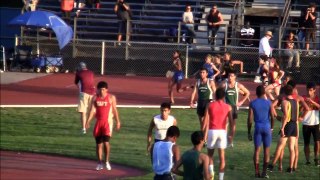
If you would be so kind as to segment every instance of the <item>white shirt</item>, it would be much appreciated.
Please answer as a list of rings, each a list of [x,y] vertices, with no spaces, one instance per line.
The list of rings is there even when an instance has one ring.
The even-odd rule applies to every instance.
[[[259,55],[267,55],[269,58],[271,54],[271,48],[269,42],[269,38],[268,40],[267,36],[265,36],[260,40],[259,45]]]
[[[166,173],[170,173],[173,166],[173,159],[172,146],[175,144],[169,141],[159,141],[154,144],[153,153],[152,158],[153,156],[153,163],[152,161],[153,170],[155,174],[162,175]]]
[[[183,22],[186,23],[190,23],[188,24],[193,23],[194,23],[193,17],[193,13],[191,12],[184,12],[183,15]]]
[[[153,119],[155,126],[155,139],[160,140],[161,140],[165,139],[167,130],[170,126],[173,126],[175,118],[173,116],[169,115],[166,121],[161,118],[161,115],[155,115]]]
[[[319,123],[319,110],[311,110],[310,112],[309,110],[303,120],[302,124],[305,125],[311,126],[316,125],[320,124]]]

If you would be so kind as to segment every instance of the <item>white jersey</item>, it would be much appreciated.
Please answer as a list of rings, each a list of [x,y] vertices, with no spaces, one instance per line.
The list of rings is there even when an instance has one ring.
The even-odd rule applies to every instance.
[[[162,175],[166,173],[170,173],[173,166],[173,159],[172,146],[175,144],[169,141],[159,141],[154,144],[153,152],[153,160],[152,164],[154,173],[160,175]]]
[[[155,139],[160,140],[161,140],[165,139],[167,130],[169,127],[174,125],[174,122],[175,118],[173,116],[169,115],[167,120],[163,120],[161,117],[161,115],[155,115],[153,119],[155,126]]]
[[[305,125],[311,126],[316,125],[320,124],[319,123],[319,110],[311,110],[310,112],[309,110],[303,120],[302,124]]]

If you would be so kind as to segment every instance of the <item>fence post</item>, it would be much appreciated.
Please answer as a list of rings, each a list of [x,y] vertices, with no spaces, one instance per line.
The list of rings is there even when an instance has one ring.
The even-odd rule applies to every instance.
[[[3,71],[6,72],[6,61],[5,52],[5,48],[6,47],[2,46],[2,50],[3,54],[2,53],[3,57]]]
[[[130,35],[129,29],[130,31],[130,23],[129,25],[130,21],[131,20],[127,20],[126,27],[126,38],[125,53],[125,60],[128,60],[129,58],[129,40],[130,36],[129,33]]]
[[[188,71],[189,57],[189,47],[190,46],[186,45],[186,56],[185,71],[185,79],[188,79]]]
[[[180,43],[181,31],[181,21],[179,21],[178,24],[178,32],[177,43]]]
[[[77,27],[77,17],[74,17],[74,25],[73,40],[73,44],[72,53],[72,57],[75,58],[76,56],[76,49],[75,45],[76,41]]]
[[[105,55],[105,41],[102,41],[101,57],[101,75],[104,75],[104,69],[105,63],[104,65]]]
[[[225,32],[224,41],[225,39],[224,47],[226,48],[227,47],[227,43],[228,37],[227,38],[228,34],[228,25],[225,25]],[[227,49],[223,50],[226,51],[226,50]]]
[[[18,46],[19,42],[18,36],[16,34],[15,36],[15,47]]]

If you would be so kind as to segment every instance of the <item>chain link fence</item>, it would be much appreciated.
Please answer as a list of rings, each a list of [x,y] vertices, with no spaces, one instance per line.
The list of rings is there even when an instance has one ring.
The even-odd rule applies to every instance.
[[[61,70],[75,71],[79,62],[85,62],[90,69],[99,74],[112,74],[127,75],[150,76],[165,76],[166,71],[172,66],[172,53],[176,50],[181,51],[181,57],[186,78],[194,77],[197,71],[201,68],[204,63],[205,57],[208,53],[214,55],[218,54],[222,55],[226,52],[231,52],[233,60],[239,60],[243,62],[243,71],[246,72],[238,76],[245,78],[253,78],[256,74],[257,69],[259,65],[258,62],[259,57],[258,52],[258,48],[254,48],[234,46],[218,47],[213,50],[206,48],[190,49],[186,44],[164,43],[140,42],[122,42],[119,45],[117,41],[104,41],[82,40],[76,40],[68,44],[63,50],[59,50],[56,39],[38,38],[25,37],[16,39],[16,45],[31,46],[33,55],[41,54],[50,57],[62,56],[63,64]],[[289,74],[294,77],[297,81],[302,83],[314,80],[319,81],[320,57],[320,50],[308,51],[312,54],[307,54],[304,50],[299,51],[300,61],[300,67],[299,71],[285,71]],[[273,49],[272,54],[279,63],[282,69],[287,68],[288,58],[284,53],[285,49]],[[296,62],[293,61],[293,68]],[[239,66],[237,69],[240,70]]]

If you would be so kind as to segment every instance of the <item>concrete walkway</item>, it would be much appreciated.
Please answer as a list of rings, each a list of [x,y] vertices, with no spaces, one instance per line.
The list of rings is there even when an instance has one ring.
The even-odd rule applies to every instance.
[[[15,83],[26,80],[36,78],[46,76],[51,74],[41,73],[34,73],[16,72],[1,72],[0,75],[0,84],[8,84]]]

